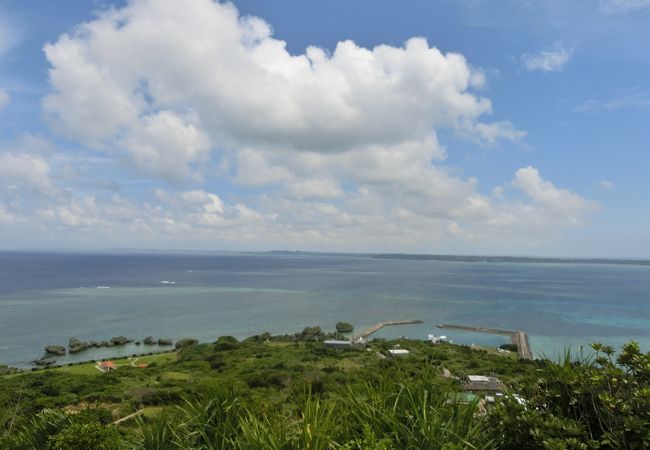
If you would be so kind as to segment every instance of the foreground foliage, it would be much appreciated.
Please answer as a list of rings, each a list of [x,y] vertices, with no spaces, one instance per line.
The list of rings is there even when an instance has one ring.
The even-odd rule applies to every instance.
[[[396,342],[374,341],[369,350],[327,350],[313,337],[321,331],[314,328],[302,333],[304,341],[262,335],[241,342],[226,336],[214,343],[182,348],[176,359],[151,364],[145,369],[125,366],[109,373],[77,372],[72,367],[0,376],[0,448],[15,449],[265,449],[587,449],[650,448],[650,357],[631,342],[616,356],[612,348],[596,344],[593,356],[566,354],[561,361],[520,362],[505,356],[453,345],[431,346],[421,342],[404,340],[399,344],[412,352],[404,359],[381,359],[378,355]],[[513,390],[485,414],[479,402],[462,403],[455,400],[461,384],[453,378],[441,376],[443,367],[460,377],[470,374],[496,374]],[[114,425],[117,418],[136,412],[138,416]]]
[[[494,435],[499,448],[535,449],[539,448],[558,449],[650,449],[650,354],[642,354],[637,343],[629,343],[623,347],[622,351],[616,358],[612,347],[596,344],[592,346],[596,353],[592,356],[579,355],[575,356],[568,351],[559,364],[543,360],[536,376],[520,387],[520,393],[527,400],[523,406],[512,399],[499,404],[489,416],[490,427],[500,431]]]

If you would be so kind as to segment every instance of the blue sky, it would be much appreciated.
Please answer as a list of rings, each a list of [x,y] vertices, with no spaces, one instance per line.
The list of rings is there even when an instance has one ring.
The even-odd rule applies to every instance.
[[[649,158],[650,127],[650,2],[646,0],[601,0],[570,2],[495,2],[472,0],[431,2],[347,1],[307,2],[297,0],[216,2],[159,0],[59,2],[0,0],[0,248],[128,248],[259,250],[275,249],[579,256],[650,257]]]

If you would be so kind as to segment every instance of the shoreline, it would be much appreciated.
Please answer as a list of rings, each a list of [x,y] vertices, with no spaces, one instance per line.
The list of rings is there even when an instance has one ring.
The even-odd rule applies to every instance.
[[[210,343],[208,341],[200,342],[193,338],[181,338],[176,340],[174,348],[168,348],[157,351],[139,352],[94,358],[91,357],[74,361],[62,362],[57,361],[57,356],[53,355],[42,357],[54,362],[46,365],[33,365],[29,367],[18,367],[4,366],[9,371],[6,375],[21,373],[29,373],[37,371],[54,369],[104,361],[143,357],[155,355],[176,353],[184,347],[183,342],[188,340],[198,344]],[[352,332],[346,333],[340,333],[335,331],[323,332],[319,326],[305,328],[302,332],[303,335],[309,329],[318,329],[316,341],[323,342],[327,339],[336,338],[342,334],[352,342],[356,342],[360,340],[364,342],[377,339],[386,339],[381,337],[373,339],[367,339],[373,334],[383,328],[389,326],[420,324],[425,323],[421,320],[411,319],[409,320],[387,320],[379,322],[372,326],[364,329],[357,335]],[[289,341],[296,340],[301,333],[272,335],[266,332],[260,334],[254,334],[241,340],[267,335],[267,339],[276,339]],[[491,347],[479,345],[470,345],[459,343],[447,343],[451,345],[466,346],[489,351]],[[125,345],[134,345],[131,340],[128,344],[102,348],[126,349]],[[88,347],[80,352],[74,352],[75,355],[86,350],[92,350],[96,347]],[[425,341],[427,339],[414,339],[405,338],[406,340]],[[390,340],[399,340],[404,338],[398,337]],[[68,349],[65,355],[59,356],[66,356],[70,354]],[[461,330],[464,326],[458,326]]]
[[[76,361],[60,363],[44,366],[35,366],[27,368],[20,368],[5,366],[8,369],[13,369],[13,371],[4,374],[0,374],[0,376],[6,376],[30,373],[44,371],[94,363],[98,363],[108,361],[135,358],[140,358],[144,357],[176,353],[180,350],[178,349],[169,349],[160,351],[123,355],[118,355],[114,357],[87,359]],[[0,367],[2,367],[1,362]]]

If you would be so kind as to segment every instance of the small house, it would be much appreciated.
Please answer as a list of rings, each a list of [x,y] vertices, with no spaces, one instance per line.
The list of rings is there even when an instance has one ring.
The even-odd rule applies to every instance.
[[[363,337],[359,336],[360,337],[353,338],[353,344],[360,346],[364,346],[367,345],[367,339]]]
[[[447,342],[447,337],[444,335],[438,336],[432,335],[434,334],[429,334],[427,339],[430,343],[435,344],[442,342]]]
[[[117,365],[114,362],[110,361],[104,361],[100,364],[100,368],[104,371],[108,371],[117,369]]]
[[[488,394],[500,394],[505,390],[505,386],[498,378],[479,375],[469,375],[463,385],[464,391],[468,392]]]

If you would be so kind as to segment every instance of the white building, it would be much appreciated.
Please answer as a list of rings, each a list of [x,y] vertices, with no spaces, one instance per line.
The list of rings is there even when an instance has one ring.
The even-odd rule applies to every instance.
[[[336,348],[340,349],[345,348],[351,348],[352,343],[351,341],[343,340],[324,340],[323,343],[324,348]]]
[[[436,336],[432,334],[429,334],[428,337],[428,341],[434,344],[441,342],[447,342],[447,337],[444,335],[440,336]]]

